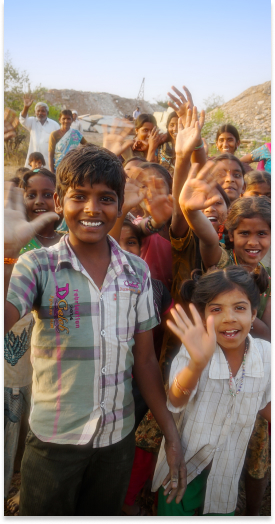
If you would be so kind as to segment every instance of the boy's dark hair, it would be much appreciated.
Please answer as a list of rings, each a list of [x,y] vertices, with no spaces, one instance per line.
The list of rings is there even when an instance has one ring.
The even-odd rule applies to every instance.
[[[91,144],[86,144],[81,147],[68,152],[57,167],[56,175],[57,179],[56,189],[61,205],[69,187],[74,187],[83,185],[85,181],[89,181],[90,185],[104,183],[109,187],[115,191],[118,197],[118,209],[121,209],[124,199],[124,190],[126,177],[124,170],[120,161],[115,154],[104,148]]]
[[[164,179],[169,190],[169,193],[172,193],[172,178],[170,174],[166,168],[165,168],[160,164],[152,162],[145,162],[140,166],[142,170],[149,169],[153,169],[158,172],[159,175]]]
[[[62,110],[59,115],[59,120],[61,117],[62,116],[70,116],[72,119],[73,121],[73,114],[71,110],[67,109],[63,110]]]
[[[244,167],[241,161],[237,157],[230,153],[225,153],[218,156],[214,159],[215,164],[219,162],[224,160],[228,160],[235,161],[240,166],[242,173],[242,174],[244,178],[245,171]]]
[[[29,171],[30,169],[26,167],[20,167],[16,170],[15,175],[15,176],[20,178],[21,179],[23,174]]]
[[[138,116],[138,117],[135,121],[135,129],[137,129],[141,128],[144,124],[146,122],[152,123],[155,126],[157,126],[157,123],[155,118],[154,115],[150,114],[142,114]]]
[[[124,167],[129,163],[132,161],[139,161],[140,163],[144,163],[144,157],[137,156],[133,156],[133,157],[129,159],[123,163],[123,167]]]
[[[43,154],[42,154],[39,152],[35,152],[31,153],[28,159],[28,164],[30,165],[32,161],[39,160],[41,160],[43,166],[47,165],[46,164]]]
[[[254,271],[250,273],[242,266],[231,265],[223,269],[210,270],[201,276],[201,270],[196,270],[192,271],[190,280],[183,282],[180,293],[183,300],[194,303],[198,310],[203,313],[207,304],[208,304],[218,295],[232,290],[237,288],[245,294],[251,303],[251,309],[258,309],[260,302],[260,293],[262,293],[267,289],[269,281],[269,277],[266,271],[263,267],[259,266]]]
[[[271,188],[271,174],[266,171],[264,171],[254,170],[249,172],[245,175],[246,189],[250,189],[253,185],[267,183],[270,188]]]
[[[216,142],[217,142],[220,135],[225,132],[232,134],[235,138],[237,142],[241,140],[240,139],[239,133],[236,127],[230,124],[225,124],[221,126],[220,126],[216,134]]]
[[[142,231],[140,227],[132,222],[129,218],[126,217],[123,223],[123,225],[122,227],[126,226],[130,228],[133,232],[134,235],[137,239],[139,246],[141,247],[144,236]]]
[[[254,218],[258,216],[267,223],[271,229],[271,200],[264,196],[259,197],[255,196],[256,197],[239,198],[232,203],[226,220],[225,225],[227,232],[232,232],[238,227],[241,220],[249,218]],[[225,244],[227,249],[233,248],[234,246],[233,242],[230,241],[228,235],[225,235]]]
[[[24,189],[25,190],[27,188],[28,184],[28,180],[32,177],[38,175],[42,175],[49,178],[52,182],[55,188],[56,184],[56,175],[47,169],[43,167],[43,168],[32,170],[28,170],[22,177],[20,181],[19,187]]]

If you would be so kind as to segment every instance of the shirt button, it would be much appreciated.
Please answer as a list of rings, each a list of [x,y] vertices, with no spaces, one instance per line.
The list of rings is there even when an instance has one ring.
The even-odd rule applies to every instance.
[[[217,446],[216,451],[219,451],[221,449],[218,447]]]
[[[100,404],[101,408],[104,408],[104,402],[101,402]]]
[[[105,330],[102,330],[101,332],[101,336],[104,337],[105,337]]]
[[[197,468],[197,474],[200,474],[201,473],[201,469],[199,468]]]
[[[231,416],[229,412],[227,415],[227,418],[230,418]]]
[[[103,295],[101,295],[100,298],[101,302],[103,299]]]
[[[101,371],[102,371],[102,374],[105,374],[106,372],[106,367],[103,367]]]

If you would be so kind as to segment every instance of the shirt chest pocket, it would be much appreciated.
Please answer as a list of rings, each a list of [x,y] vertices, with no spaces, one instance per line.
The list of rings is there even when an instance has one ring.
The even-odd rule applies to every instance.
[[[116,314],[117,318],[116,330],[116,334],[120,341],[127,341],[132,339],[134,335],[135,331],[136,319],[136,311],[138,296],[138,294],[134,292],[126,290],[127,291],[119,291],[116,298],[117,306],[117,310]]]

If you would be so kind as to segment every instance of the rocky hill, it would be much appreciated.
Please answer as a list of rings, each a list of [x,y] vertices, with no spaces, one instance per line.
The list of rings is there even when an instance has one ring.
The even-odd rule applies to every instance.
[[[145,101],[138,101],[135,99],[124,98],[113,94],[96,92],[87,92],[64,89],[64,90],[51,89],[46,94],[47,100],[52,104],[59,105],[64,109],[73,109],[77,110],[79,115],[89,114],[96,115],[110,115],[118,117],[123,117],[126,115],[132,115],[137,105],[140,107],[141,112],[148,113],[153,113],[156,111],[165,111],[162,107],[157,104],[151,104]]]
[[[209,126],[209,134],[208,138],[210,142],[215,141],[215,134],[218,127],[223,123],[229,122],[235,124],[239,131],[243,141],[250,140],[260,141],[271,134],[271,82],[269,81],[262,84],[255,86],[249,88],[233,99],[208,113],[206,116],[206,124],[214,124]]]

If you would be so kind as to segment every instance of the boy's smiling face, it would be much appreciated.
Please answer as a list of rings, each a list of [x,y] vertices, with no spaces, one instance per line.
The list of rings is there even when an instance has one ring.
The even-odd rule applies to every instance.
[[[69,229],[69,237],[70,241],[73,246],[85,244],[96,244],[105,241],[107,235],[114,225],[118,216],[121,216],[121,211],[118,210],[118,197],[116,192],[104,183],[90,185],[89,181],[85,181],[83,186],[69,187],[64,197],[62,206],[57,194],[55,194],[56,211],[60,213],[62,209],[64,217]]]

